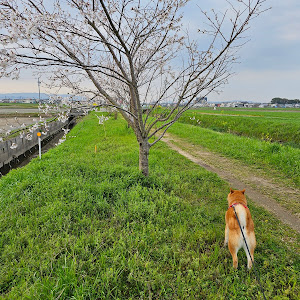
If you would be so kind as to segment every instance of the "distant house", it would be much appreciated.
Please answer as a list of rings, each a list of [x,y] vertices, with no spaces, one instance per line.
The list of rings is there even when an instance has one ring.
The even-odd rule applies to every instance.
[[[269,104],[265,103],[260,104],[258,107],[261,108],[265,108],[269,106]]]
[[[259,104],[257,103],[245,103],[244,107],[251,108],[257,107]]]
[[[240,108],[245,107],[246,102],[239,102],[235,103],[235,106],[233,107],[236,107]]]
[[[37,102],[36,99],[31,99],[27,98],[29,99],[24,99],[23,98],[22,103],[36,103]]]
[[[291,108],[295,107],[294,104],[285,104],[285,108]]]

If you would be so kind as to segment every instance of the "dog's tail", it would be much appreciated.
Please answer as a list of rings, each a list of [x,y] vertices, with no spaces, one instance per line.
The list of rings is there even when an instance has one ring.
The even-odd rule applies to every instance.
[[[245,234],[245,230],[247,225],[247,212],[245,207],[241,205],[237,205],[236,207],[235,205],[235,210],[237,215],[239,219],[240,224],[243,231]]]

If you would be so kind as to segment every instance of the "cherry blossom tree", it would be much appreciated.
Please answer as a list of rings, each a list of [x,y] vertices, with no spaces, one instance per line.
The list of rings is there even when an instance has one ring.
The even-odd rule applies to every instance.
[[[0,76],[10,76],[17,79],[21,69],[28,68],[37,70],[44,74],[48,74],[52,87],[59,86],[69,87],[77,94],[86,94],[91,98],[100,97],[109,105],[117,108],[134,131],[139,145],[139,166],[144,175],[148,175],[148,157],[150,148],[161,139],[169,127],[177,121],[182,114],[199,100],[226,83],[232,72],[232,65],[236,59],[236,51],[244,42],[243,38],[251,20],[262,12],[265,0],[229,0],[227,12],[217,12],[213,10],[209,13],[201,10],[201,1],[198,1],[199,11],[206,25],[199,22],[198,36],[190,37],[190,32],[182,25],[182,14],[190,0],[0,0],[1,43],[0,48]],[[161,103],[167,103],[168,107],[160,108]]]

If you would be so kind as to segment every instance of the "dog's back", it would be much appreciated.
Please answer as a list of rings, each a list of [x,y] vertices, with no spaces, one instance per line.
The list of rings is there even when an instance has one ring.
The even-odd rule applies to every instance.
[[[254,250],[256,246],[256,242],[254,230],[254,224],[252,219],[251,214],[247,206],[247,202],[246,198],[244,194],[246,190],[240,191],[232,190],[228,196],[228,203],[229,207],[226,213],[225,218],[226,223],[225,234],[225,245],[227,243],[233,259],[233,265],[236,269],[238,265],[237,253],[239,249],[243,247],[246,253],[248,261],[248,268],[250,269],[252,265],[251,259],[245,244],[241,230],[243,231],[249,249],[253,260]],[[235,215],[234,208],[237,215],[240,223],[240,227]]]

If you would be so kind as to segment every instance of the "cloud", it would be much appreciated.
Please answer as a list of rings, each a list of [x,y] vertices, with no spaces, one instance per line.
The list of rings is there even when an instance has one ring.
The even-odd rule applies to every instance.
[[[34,92],[38,92],[38,88],[37,81],[32,78],[22,78],[21,76],[20,80],[13,80],[9,78],[1,78],[0,81],[0,93],[9,93]]]
[[[292,99],[300,99],[299,86],[300,70],[294,71],[268,71],[270,70],[262,71],[263,70],[255,71],[254,70],[248,71],[238,72],[238,74],[231,78],[228,85],[224,86],[223,91],[224,92],[219,95],[210,94],[209,99],[211,101],[219,101],[240,100],[258,102],[268,102],[275,97],[282,97]]]
[[[250,70],[275,71],[295,71],[300,69],[300,58],[299,54],[300,42],[300,21],[299,17],[300,13],[300,0],[294,0],[278,1],[276,0],[270,0],[266,2],[273,7],[254,20],[248,32],[250,40],[240,51],[241,61],[241,65],[236,69],[240,71]]]
[[[299,45],[300,43],[300,21],[298,18],[292,21],[287,24],[282,25],[280,29],[279,27],[278,33],[279,31],[279,38],[284,41],[288,42],[290,44],[294,44]],[[300,11],[299,9],[298,16],[300,15]]]
[[[250,28],[246,34],[250,40],[240,51],[240,64],[235,66],[234,69],[237,73],[236,77],[231,78],[230,83],[223,88],[224,92],[220,95],[210,95],[208,99],[217,101],[226,100],[236,100],[240,99],[259,102],[261,101],[265,102],[270,101],[273,97],[300,98],[300,89],[299,85],[300,71],[300,57],[299,53],[300,45],[300,0],[266,0],[265,7],[271,6],[273,8],[263,13],[257,18],[253,19]],[[214,7],[217,11],[222,11],[229,6],[226,0],[216,0],[206,1],[192,0],[188,5],[185,11],[184,19],[185,25],[192,33],[197,31],[203,20],[203,17],[197,4],[204,10],[209,10]],[[25,75],[18,81],[13,81],[9,79],[0,79],[0,93],[5,92],[33,92],[38,91],[37,80]]]

